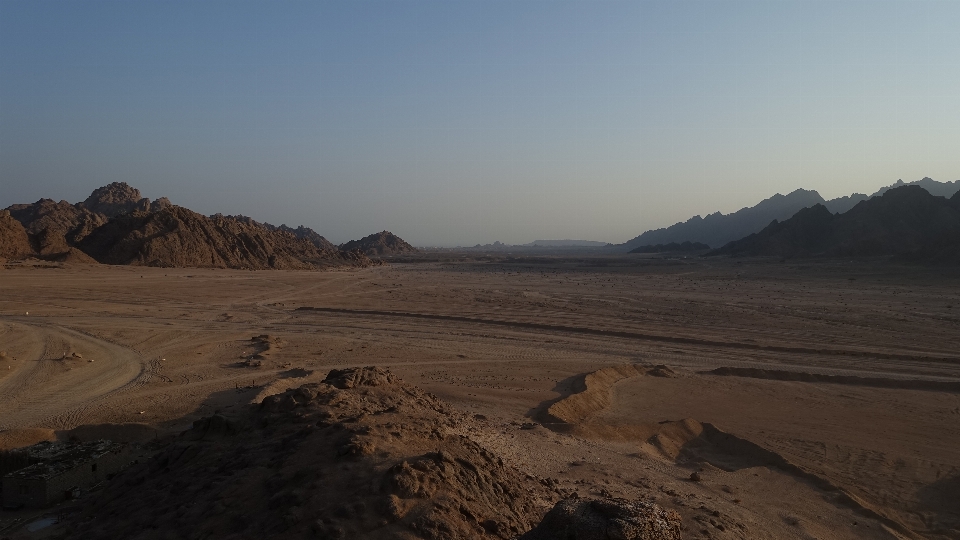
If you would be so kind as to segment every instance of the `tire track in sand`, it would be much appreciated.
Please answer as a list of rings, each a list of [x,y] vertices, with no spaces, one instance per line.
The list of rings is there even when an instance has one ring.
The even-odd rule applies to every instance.
[[[141,356],[131,349],[93,337],[84,333],[54,325],[10,321],[18,332],[32,334],[45,345],[39,358],[26,362],[16,373],[0,381],[0,429],[31,427],[43,427],[57,429],[71,428],[84,422],[104,406],[105,399],[138,384],[144,378],[146,364]],[[62,359],[74,351],[82,351],[84,359]]]
[[[934,361],[950,363],[960,363],[960,357],[952,356],[931,356],[916,354],[833,348],[819,348],[804,346],[785,346],[740,342],[711,340],[691,337],[650,334],[632,331],[573,326],[449,315],[422,313],[305,306],[299,307],[294,311],[309,312],[334,313],[361,316],[377,316],[457,322],[475,324],[482,324],[523,329],[567,333],[576,333],[657,342],[732,349],[833,356],[869,357],[887,360],[909,360]]]

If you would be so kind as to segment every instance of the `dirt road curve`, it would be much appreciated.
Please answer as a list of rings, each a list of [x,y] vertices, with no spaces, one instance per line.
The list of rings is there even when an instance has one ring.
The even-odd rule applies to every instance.
[[[22,321],[18,318],[4,317],[0,319],[0,339],[20,353],[16,369],[0,380],[0,430],[23,427],[68,428],[84,423],[85,418],[102,406],[104,398],[140,385],[145,364],[143,358],[133,350],[86,334],[55,325]],[[82,358],[72,357],[73,352],[79,354]]]

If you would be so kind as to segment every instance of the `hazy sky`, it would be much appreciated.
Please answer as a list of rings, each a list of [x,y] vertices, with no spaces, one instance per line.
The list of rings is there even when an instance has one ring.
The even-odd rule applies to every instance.
[[[638,1],[311,1],[0,2],[0,207],[46,197],[76,202],[100,185],[120,180],[203,213],[240,213],[273,223],[306,224],[337,243],[387,228],[418,245],[448,245],[569,238],[622,242],[648,229],[716,210],[727,212],[803,186],[829,198],[927,176],[944,181],[960,177],[960,1]]]

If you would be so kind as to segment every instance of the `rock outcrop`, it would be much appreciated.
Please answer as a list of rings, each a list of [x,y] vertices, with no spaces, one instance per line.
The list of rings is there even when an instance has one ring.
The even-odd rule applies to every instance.
[[[570,498],[557,503],[536,528],[521,537],[522,540],[681,540],[681,519],[679,514],[672,510],[668,511],[651,502],[632,502],[620,499],[606,500]]]
[[[479,444],[457,433],[469,417],[453,411],[433,396],[400,381],[387,371],[373,367],[332,371],[324,382],[309,384],[268,397],[236,417],[213,416],[201,420],[149,462],[134,465],[112,481],[110,487],[86,502],[79,517],[69,525],[68,536],[92,539],[178,537],[216,538],[461,539],[512,539],[531,529],[559,497],[540,483],[508,465]]]
[[[340,248],[346,251],[354,251],[358,250],[368,256],[385,256],[402,254],[407,253],[417,253],[418,250],[397,236],[388,231],[382,231],[379,233],[375,233],[358,240],[351,241],[341,245]]]
[[[56,202],[50,199],[42,199],[32,204],[16,204],[8,208],[12,216],[20,222],[30,236],[33,251],[45,258],[56,258],[74,254],[77,244],[94,230],[103,225],[110,219],[106,216],[92,211],[80,205],[72,205],[66,201]]]
[[[110,217],[136,212],[158,211],[172,206],[168,198],[163,197],[151,203],[150,199],[142,197],[140,191],[124,182],[115,182],[94,190],[88,198],[79,205],[93,212]]]
[[[11,216],[10,212],[3,209],[0,213],[0,258],[20,258],[34,254],[30,244],[28,236],[22,224]]]

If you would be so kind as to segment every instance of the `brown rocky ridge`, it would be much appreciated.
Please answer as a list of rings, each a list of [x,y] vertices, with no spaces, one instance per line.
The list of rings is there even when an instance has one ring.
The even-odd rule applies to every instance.
[[[382,231],[357,240],[351,241],[341,245],[340,248],[349,251],[358,250],[369,256],[384,256],[408,253],[415,253],[419,251],[411,245],[389,231]]]
[[[109,220],[108,216],[94,212],[79,204],[73,205],[65,201],[56,202],[50,199],[43,199],[31,204],[18,204],[8,207],[9,213],[22,224],[30,237],[32,254],[48,259],[60,259],[71,258],[86,262],[94,262],[76,248],[78,242]]]
[[[116,217],[80,242],[80,248],[101,263],[167,267],[192,267],[258,269],[307,269],[348,264],[370,265],[370,260],[361,254],[319,249],[311,242],[280,230],[272,231],[254,222],[218,215],[207,217],[179,206],[172,206],[156,212],[137,212]]]
[[[225,216],[218,214],[210,217],[216,218],[221,217],[234,219],[249,224],[265,228],[271,231],[281,231],[293,234],[295,237],[308,240],[321,250],[331,250],[335,251],[340,248],[312,229],[301,225],[296,228],[293,228],[283,224],[276,226],[266,222],[259,222],[249,217],[241,215],[231,215]]]
[[[80,515],[62,526],[62,537],[151,539],[156,538],[247,538],[512,539],[533,529],[551,506],[563,497],[549,483],[515,469],[469,436],[477,427],[474,419],[451,408],[430,394],[400,381],[387,370],[369,367],[332,370],[322,382],[309,384],[264,398],[234,417],[215,415],[200,420],[146,463],[136,464],[116,477],[107,490],[85,502]],[[653,504],[616,501],[562,503],[529,538],[546,538],[543,532],[565,527],[571,532],[563,538],[679,539],[677,517]],[[597,522],[619,527],[622,536],[595,536]]]
[[[363,252],[353,249],[342,250],[311,229],[301,226],[296,229],[282,225],[278,227],[243,216],[226,216],[219,214],[208,217],[174,205],[165,197],[152,202],[133,187],[121,182],[98,188],[81,203],[43,199],[31,204],[14,204],[7,209],[12,217],[19,221],[27,236],[29,246],[24,250],[22,236],[12,230],[3,229],[5,249],[8,257],[19,258],[31,256],[53,261],[170,267],[191,267],[253,269],[314,269],[338,266],[365,266],[373,263]],[[395,237],[390,240],[391,245],[409,245]]]

